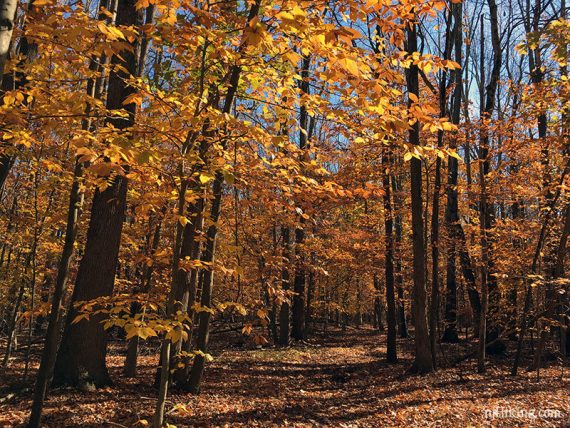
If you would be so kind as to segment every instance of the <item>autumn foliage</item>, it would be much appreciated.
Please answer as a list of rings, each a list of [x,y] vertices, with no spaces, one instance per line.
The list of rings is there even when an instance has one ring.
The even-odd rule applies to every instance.
[[[454,365],[441,349],[474,361],[482,374],[498,354],[508,359],[508,371],[517,374],[520,366],[538,371],[548,363],[567,365],[570,348],[566,250],[570,226],[570,208],[567,190],[570,169],[567,56],[570,29],[564,2],[527,4],[438,0],[278,1],[102,0],[83,3],[51,0],[1,1],[0,63],[0,314],[4,368],[24,364],[22,384],[35,387],[30,426],[39,426],[46,393],[50,387],[106,388],[114,383],[108,368],[109,349],[125,351],[123,377],[136,378],[141,349],[156,356],[154,427],[164,424],[169,389],[198,394],[212,358],[209,344],[223,336],[222,348],[237,342],[262,349],[304,344],[339,328],[386,328],[386,355],[378,357],[394,364],[403,356],[402,341],[410,342],[411,372],[423,374]]]

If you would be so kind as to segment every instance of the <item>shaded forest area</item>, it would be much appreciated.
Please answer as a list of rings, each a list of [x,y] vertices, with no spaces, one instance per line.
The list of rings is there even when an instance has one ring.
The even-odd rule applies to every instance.
[[[567,59],[570,28],[565,0],[356,0],[352,1],[200,0],[0,0],[0,424],[8,426],[563,426],[569,425],[570,285],[566,275],[570,212],[570,103]]]

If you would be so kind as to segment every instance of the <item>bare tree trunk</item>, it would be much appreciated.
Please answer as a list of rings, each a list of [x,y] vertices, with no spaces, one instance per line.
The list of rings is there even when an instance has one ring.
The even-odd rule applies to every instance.
[[[457,281],[456,270],[457,248],[456,224],[460,222],[458,211],[458,160],[452,156],[448,156],[447,199],[445,218],[449,239],[449,244],[447,250],[446,284],[445,319],[445,329],[443,334],[442,341],[449,342],[457,342],[459,338],[457,330]],[[462,61],[462,46],[463,42],[462,25],[462,3],[455,3],[450,7],[454,23],[452,34],[455,51],[455,62],[461,65]],[[451,122],[458,126],[460,119],[462,92],[462,70],[454,70],[452,76],[453,84],[455,85],[451,101]],[[451,149],[457,149],[457,138],[453,136],[451,142]]]
[[[16,0],[1,0],[0,3],[0,87],[2,86],[3,78],[5,71],[5,66],[9,56],[9,51],[11,43],[13,31],[15,24],[15,18],[18,1]]]
[[[127,354],[124,365],[123,372],[126,377],[136,377],[137,371],[137,366],[139,342],[139,336],[135,335],[128,341],[127,350]],[[160,239],[162,223],[162,218],[159,218],[152,234],[152,240],[149,244],[149,249],[148,254],[151,258],[157,250]],[[145,265],[144,268],[144,272],[141,279],[143,293],[147,293],[150,291],[152,284],[152,277],[154,269],[154,261],[151,266]],[[140,304],[135,304],[131,311],[131,316],[134,316],[140,312]],[[164,211],[160,216],[164,215]]]
[[[500,313],[500,297],[494,263],[494,238],[491,231],[494,226],[494,213],[493,205],[489,200],[489,196],[486,187],[490,184],[489,177],[491,167],[490,146],[490,132],[487,126],[483,128],[479,150],[481,185],[480,212],[480,224],[482,236],[483,282],[482,287],[487,288],[481,292],[488,294],[488,300],[487,311],[489,319],[484,321],[488,329],[483,335],[487,343],[493,343],[486,348],[486,352],[499,353],[505,352],[505,344],[499,339],[500,329],[498,320]],[[481,116],[483,120],[490,120],[494,110],[502,59],[498,22],[497,6],[495,0],[488,0],[490,16],[492,49],[493,49],[493,65],[486,89],[484,106]],[[481,24],[481,44],[484,50],[484,28],[482,19]]]
[[[283,264],[281,276],[281,280],[283,291],[288,292],[290,279],[289,267],[290,263],[290,230],[288,226],[282,226],[281,231],[282,236],[283,260]],[[283,301],[281,304],[279,315],[279,337],[278,341],[279,345],[285,346],[289,345],[290,331],[290,308],[289,299],[287,296],[287,300]]]
[[[204,218],[203,214],[205,201],[202,196],[198,201],[190,206],[188,211],[191,218],[189,223],[185,225],[181,246],[180,259],[183,260],[188,257],[192,260],[197,260],[200,256],[200,243],[197,238],[202,231],[204,223]],[[192,307],[196,301],[198,270],[194,267],[188,272],[183,269],[178,269],[177,286],[176,284],[178,295],[182,294],[181,299],[182,303],[180,310],[187,312],[190,319],[193,319],[193,311]],[[183,369],[176,369],[174,373],[174,377],[177,383],[183,388],[185,388],[189,373],[189,363],[185,361]],[[186,343],[181,342],[176,344],[176,354],[182,349],[187,352],[191,352],[192,341],[192,337],[190,333]]]
[[[74,179],[70,193],[65,240],[59,265],[55,288],[53,293],[48,325],[44,347],[37,376],[30,419],[27,427],[35,428],[40,426],[41,417],[46,391],[52,376],[61,332],[63,301],[66,287],[69,276],[69,271],[74,250],[74,244],[77,236],[78,222],[83,203],[84,195],[81,189],[80,181],[83,173],[83,164],[77,160],[75,166]]]
[[[5,75],[5,65],[9,55],[10,44],[12,39],[16,10],[17,12],[17,0],[0,0],[0,97],[7,91],[21,89],[28,81],[23,72],[19,71]],[[16,156],[12,151],[16,148],[7,142],[0,142],[0,146],[4,149],[0,155],[0,196],[10,171],[16,160]],[[19,62],[18,66],[21,66],[33,59],[37,52],[37,45],[28,41],[27,37],[22,37],[18,45],[18,55],[24,57]],[[33,7],[27,11],[28,19],[34,18]]]
[[[436,160],[432,208],[430,246],[431,246],[432,266],[432,282],[429,319],[430,326],[430,346],[434,368],[437,368],[437,341],[440,301],[439,278],[440,274],[439,269],[439,252],[440,254],[439,231],[440,226],[439,219],[440,203],[441,181],[441,172],[442,164],[441,159],[438,155]],[[444,69],[441,74],[439,89],[439,102],[440,118],[447,116],[447,73]],[[453,16],[450,12],[446,18],[445,47],[443,55],[444,60],[448,60],[451,56],[452,42],[452,32],[451,28]],[[437,144],[439,149],[443,144],[443,130],[439,130],[437,137]]]
[[[402,338],[407,338],[408,334],[405,308],[404,295],[403,281],[402,264],[400,252],[401,252],[400,246],[402,241],[402,219],[400,203],[399,204],[400,197],[399,193],[400,189],[398,182],[400,181],[399,177],[392,176],[392,187],[394,196],[395,222],[394,220],[395,236],[395,282],[397,291],[398,301],[397,311],[399,336]]]
[[[564,225],[557,250],[556,261],[554,272],[554,278],[563,278],[565,273],[564,266],[568,237],[570,234],[570,203],[566,207],[564,219]],[[560,304],[559,314],[560,330],[560,351],[563,356],[568,356],[568,350],[569,336],[570,330],[568,324],[568,319],[565,313],[565,309],[563,304]],[[567,296],[560,293],[559,297],[560,301],[563,302],[565,297],[567,301]]]
[[[305,285],[306,277],[304,264],[303,245],[305,237],[304,226],[304,219],[299,217],[300,227],[295,229],[295,248],[296,256],[294,286],[294,292],[292,310],[292,323],[291,336],[296,340],[303,340],[305,336]],[[301,101],[299,123],[300,128],[299,137],[299,147],[303,156],[308,144],[307,138],[308,132],[308,114],[306,106]],[[302,68],[300,74],[302,79],[299,85],[302,94],[309,94],[309,78],[310,56],[304,55],[302,61]]]
[[[383,308],[383,304],[381,299],[382,291],[379,278],[375,272],[373,279],[374,290],[376,295],[374,301],[374,318],[375,326],[379,331],[383,332],[385,329],[383,322],[383,316],[382,318]]]
[[[9,320],[8,325],[8,331],[7,344],[2,364],[4,368],[7,366],[11,355],[14,344],[16,328],[17,328],[18,315],[23,298],[25,290],[25,280],[22,280],[17,295]]]
[[[222,189],[224,177],[222,172],[217,172],[212,188],[214,198],[211,209],[210,216],[211,224],[208,229],[207,236],[207,241],[204,253],[204,262],[208,263],[213,266],[214,261],[218,228],[217,224],[221,211]],[[188,386],[189,391],[195,394],[200,393],[200,386],[205,364],[205,356],[201,355],[196,355],[189,375]],[[197,349],[205,354],[207,352],[207,348],[209,337],[209,325],[211,314],[209,311],[201,311],[198,317],[199,321],[197,336]],[[203,286],[200,305],[205,308],[210,308],[214,281],[214,274],[213,269],[209,269],[204,272]]]
[[[428,326],[426,312],[426,285],[425,280],[426,266],[424,242],[424,226],[422,216],[422,167],[420,159],[413,157],[410,161],[412,214],[413,252],[414,309],[415,343],[415,359],[412,369],[419,373],[427,373],[433,371],[433,364],[431,356]],[[419,73],[417,65],[412,64],[406,73],[408,92],[419,98]],[[412,24],[407,31],[407,51],[409,55],[418,50],[416,24]],[[417,120],[411,127],[409,134],[409,141],[411,145],[420,145],[420,125]],[[413,101],[409,97],[407,106],[411,107]]]
[[[305,324],[306,333],[309,334],[312,332],[313,328],[312,324],[313,322],[313,310],[312,306],[316,289],[315,282],[315,276],[316,276],[314,268],[316,265],[316,254],[313,250],[311,253],[311,269],[308,274],[307,295],[306,307]]]
[[[387,347],[386,362],[393,363],[397,362],[396,333],[396,314],[395,301],[394,278],[394,245],[393,222],[393,213],[391,195],[391,185],[390,181],[391,171],[391,155],[388,148],[384,146],[382,159],[383,175],[382,179],[384,192],[383,200],[384,204],[385,251],[385,276],[386,292],[387,314]]]

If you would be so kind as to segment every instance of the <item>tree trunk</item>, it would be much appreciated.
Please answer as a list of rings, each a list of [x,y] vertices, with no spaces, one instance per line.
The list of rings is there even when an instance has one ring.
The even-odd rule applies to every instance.
[[[9,56],[9,51],[11,43],[13,31],[15,23],[15,17],[18,3],[17,0],[1,0],[0,3],[0,87],[2,86],[3,78],[5,70],[5,66]]]
[[[281,231],[283,242],[282,244],[283,248],[283,264],[281,278],[282,288],[284,292],[288,292],[290,279],[289,267],[290,263],[290,230],[288,226],[282,226]],[[290,309],[289,298],[287,295],[286,299],[281,304],[279,315],[279,335],[278,344],[284,346],[288,346],[290,338]]]
[[[316,265],[316,253],[311,251],[311,269],[308,275],[307,293],[306,312],[306,318],[305,327],[307,334],[310,334],[313,329],[312,322],[313,324],[313,310],[312,306],[316,289],[315,284],[315,276],[316,276],[314,268]]]
[[[485,242],[482,249],[486,273],[486,284],[488,296],[488,313],[486,341],[492,343],[486,351],[495,354],[504,352],[505,346],[503,342],[498,339],[501,329],[499,324],[500,310],[500,297],[495,269],[494,256],[494,245],[495,239],[492,233],[495,221],[493,205],[490,201],[487,189],[482,189],[482,194],[480,206],[480,210],[483,215],[482,220],[482,232],[485,236]],[[502,54],[500,41],[497,6],[495,0],[488,0],[491,29],[491,38],[493,53],[493,64],[486,90],[485,104],[482,116],[485,120],[490,120],[495,108],[495,103],[502,62]],[[479,157],[481,161],[481,176],[487,186],[491,184],[489,179],[491,166],[490,147],[490,131],[486,126],[483,131],[479,153]]]
[[[300,227],[295,229],[295,242],[296,262],[293,289],[294,293],[292,307],[292,320],[291,337],[296,340],[303,340],[305,337],[305,281],[306,279],[304,265],[303,254],[300,246],[302,246],[304,241],[304,230]]]
[[[16,328],[17,328],[18,314],[20,310],[20,306],[22,302],[25,290],[25,278],[22,278],[21,282],[14,305],[13,309],[8,322],[8,332],[7,343],[3,361],[3,367],[7,367],[11,354],[14,345]]]
[[[138,350],[140,341],[138,335],[134,335],[128,342],[127,349],[127,354],[124,365],[123,372],[126,377],[136,377],[137,371]],[[148,243],[150,248],[146,251],[151,258],[155,253],[159,245],[162,223],[162,218],[159,218],[152,234],[152,241]],[[153,264],[149,266],[145,264],[143,274],[141,280],[142,286],[141,293],[147,293],[150,291],[152,284],[152,277],[154,269],[154,260]],[[133,317],[140,312],[140,306],[137,302],[132,308],[131,315]],[[162,211],[161,217],[166,212]]]
[[[28,82],[25,75],[20,71],[13,73],[5,74],[5,66],[8,59],[17,9],[17,0],[0,0],[0,97],[7,91],[14,90],[18,90]],[[0,146],[3,150],[0,154],[0,196],[10,171],[16,160],[16,156],[11,152],[15,148],[8,142],[1,142]],[[17,54],[23,57],[19,62],[18,66],[20,67],[33,58],[37,52],[37,45],[34,43],[30,43],[26,37],[22,37],[18,45],[18,50]],[[29,20],[34,14],[32,8],[26,12]]]
[[[106,333],[101,323],[103,316],[99,315],[73,323],[78,311],[74,304],[78,302],[91,300],[112,295],[113,291],[123,224],[125,217],[127,189],[127,177],[117,174],[104,190],[96,189],[93,200],[85,250],[80,264],[61,346],[56,359],[54,378],[54,385],[75,385],[92,382],[99,387],[111,384],[106,364],[107,340]],[[121,65],[121,68],[112,68],[109,78],[108,89],[107,108],[113,110],[123,108],[129,113],[127,117],[107,119],[117,130],[126,130],[134,124],[136,108],[134,103],[123,105],[123,101],[135,92],[134,88],[127,85],[128,78],[137,74],[137,60],[134,43],[130,43],[133,49],[121,52],[121,57],[115,54],[110,62],[114,65]],[[119,0],[117,8],[116,25],[133,25],[140,24],[135,0]]]
[[[394,250],[393,217],[390,176],[391,176],[391,156],[388,148],[384,146],[382,159],[383,175],[382,179],[384,192],[383,198],[384,208],[385,244],[385,276],[386,292],[387,314],[387,349],[386,360],[389,364],[397,362],[396,333],[396,312],[395,301],[394,278]]]
[[[394,220],[395,236],[395,281],[398,299],[397,313],[398,321],[398,330],[400,338],[407,338],[408,334],[405,307],[403,282],[402,265],[400,251],[401,253],[400,247],[402,240],[402,221],[401,208],[399,203],[400,197],[399,193],[400,189],[399,183],[400,179],[392,174],[392,186],[394,197],[395,222]]]
[[[422,216],[422,165],[420,160],[413,156],[410,162],[411,188],[411,199],[413,246],[414,317],[415,335],[415,359],[412,369],[419,373],[427,373],[433,371],[433,365],[431,355],[428,326],[426,312],[426,285],[425,280],[426,266],[424,242],[424,228]],[[412,64],[406,72],[408,92],[419,98],[419,82],[417,65]],[[414,23],[407,31],[407,50],[409,55],[418,50],[417,39],[417,27]],[[420,145],[420,123],[416,120],[409,132],[409,141],[411,145]],[[413,102],[409,96],[408,107],[412,106]]]
[[[83,195],[80,184],[80,178],[83,173],[83,164],[76,160],[73,183],[70,193],[65,240],[58,268],[58,272],[50,310],[48,327],[47,329],[45,343],[37,376],[30,419],[27,426],[33,428],[40,427],[41,416],[47,388],[52,376],[61,332],[63,301],[76,239],[78,222],[83,202]]]
[[[215,258],[216,243],[218,232],[218,220],[220,219],[224,177],[222,171],[217,171],[212,186],[213,199],[210,214],[210,219],[211,223],[206,234],[206,240],[203,261],[210,265],[212,268],[205,270],[203,274],[203,284],[200,303],[202,307],[210,308],[214,281],[214,271],[213,269]],[[210,311],[201,311],[198,317],[199,319],[197,338],[197,349],[203,353],[202,355],[196,355],[191,369],[189,374],[188,385],[189,391],[195,394],[200,393],[200,386],[205,364],[205,354],[207,351],[209,336],[209,326],[211,315]],[[228,92],[225,97],[222,113],[230,114],[239,83],[242,69],[240,65],[234,65],[230,72]],[[257,0],[251,7],[247,20],[248,23],[258,16],[261,1]],[[225,151],[226,143],[223,141],[222,146]]]
[[[383,306],[382,302],[381,297],[382,292],[379,279],[375,272],[373,279],[373,283],[375,291],[376,296],[374,300],[374,317],[375,327],[382,333],[385,329],[383,322],[382,311],[383,313]]]
[[[188,258],[191,260],[198,260],[200,256],[200,241],[197,239],[203,228],[204,220],[203,214],[205,201],[202,196],[196,203],[190,205],[188,209],[190,220],[185,226],[183,234],[180,255],[181,260]],[[180,300],[182,304],[179,310],[187,312],[190,319],[192,319],[194,310],[192,307],[196,301],[198,270],[194,266],[189,272],[183,268],[179,268],[177,273],[176,282],[177,293],[182,295]],[[188,361],[185,361],[184,367],[180,369],[175,369],[174,378],[181,387],[185,388],[189,372],[189,366]],[[192,338],[190,334],[186,342],[180,342],[176,344],[176,354],[182,350],[186,352],[191,352]],[[189,326],[191,331],[193,326]]]
[[[538,268],[539,261],[546,238],[547,232],[549,226],[550,218],[554,210],[554,208],[561,194],[561,186],[564,181],[566,176],[570,173],[570,160],[567,160],[566,166],[560,177],[556,192],[550,200],[545,212],[539,236],[534,253],[531,269],[531,274],[536,275]],[[520,323],[520,333],[518,339],[517,348],[511,372],[512,375],[516,375],[519,367],[522,350],[522,346],[525,336],[528,323],[528,316],[532,301],[532,284],[530,283],[526,286],[525,301]]]
[[[292,310],[292,323],[291,336],[296,340],[305,340],[305,286],[306,278],[304,262],[303,247],[305,237],[304,226],[304,219],[299,217],[300,227],[295,228],[295,247],[296,259],[294,283],[294,292]],[[300,130],[299,135],[299,147],[301,150],[301,156],[304,156],[303,150],[307,148],[308,122],[308,113],[305,105],[301,101],[299,121]],[[310,56],[304,55],[302,60],[301,79],[299,86],[302,94],[309,94],[309,78]]]
[[[439,269],[439,230],[440,226],[439,221],[441,182],[441,172],[442,164],[440,156],[437,156],[436,161],[434,183],[432,209],[430,242],[432,262],[432,282],[429,318],[430,344],[433,366],[435,369],[437,365],[437,352],[436,348],[437,344],[439,313],[440,300],[439,279],[440,274]],[[439,85],[439,114],[440,118],[444,118],[447,113],[447,71],[444,69],[441,74]],[[448,60],[451,55],[452,41],[451,28],[453,16],[450,12],[446,18],[445,46],[443,56],[443,60]],[[437,145],[439,149],[443,144],[443,130],[439,130],[437,137]]]
[[[457,288],[456,265],[457,253],[456,246],[457,237],[455,233],[456,226],[459,222],[458,195],[457,189],[458,181],[458,160],[452,156],[448,156],[447,197],[445,220],[449,238],[449,244],[447,250],[446,283],[445,318],[445,329],[443,334],[442,341],[449,342],[457,342],[459,338],[457,330]],[[462,61],[462,46],[463,42],[462,25],[462,3],[454,3],[451,7],[451,12],[454,22],[452,34],[455,51],[455,62],[461,65]],[[462,89],[462,70],[453,70],[453,76],[454,90],[451,102],[451,122],[458,125],[460,120]],[[453,136],[450,149],[457,150],[457,137]]]
[[[213,266],[215,255],[216,243],[218,231],[217,223],[219,219],[221,211],[222,189],[224,177],[222,172],[217,172],[212,186],[214,199],[212,203],[210,218],[211,224],[208,229],[207,238],[203,261]],[[202,355],[196,355],[189,375],[188,384],[188,390],[197,395],[200,391],[200,386],[205,364],[205,357]],[[209,325],[211,314],[209,311],[201,311],[198,317],[199,321],[197,336],[197,349],[205,354],[207,351],[209,336]],[[211,307],[212,292],[214,283],[214,270],[210,268],[204,271],[203,286],[200,303],[202,307],[207,308]]]

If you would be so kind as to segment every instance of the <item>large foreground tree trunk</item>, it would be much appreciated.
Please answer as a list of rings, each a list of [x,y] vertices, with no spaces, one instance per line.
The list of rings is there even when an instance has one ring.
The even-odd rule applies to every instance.
[[[72,323],[78,312],[75,303],[112,295],[113,291],[123,224],[125,216],[127,189],[127,178],[120,174],[110,178],[110,184],[103,190],[97,189],[94,196],[84,255],[80,263],[74,291],[61,346],[57,357],[54,374],[54,385],[93,383],[99,387],[111,384],[106,364],[107,336],[100,321],[104,318],[100,315]],[[121,52],[122,59],[116,54],[110,62],[123,67],[113,69],[109,76],[107,109],[115,109],[126,108],[128,117],[108,119],[110,123],[119,130],[126,130],[134,124],[136,104],[123,105],[123,101],[136,90],[127,84],[128,77],[136,75],[138,69],[134,43],[132,49]],[[134,0],[118,0],[116,20],[117,25],[136,25],[139,17]]]

